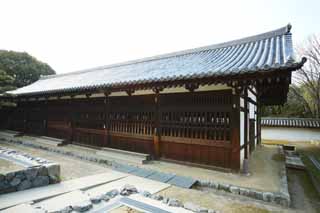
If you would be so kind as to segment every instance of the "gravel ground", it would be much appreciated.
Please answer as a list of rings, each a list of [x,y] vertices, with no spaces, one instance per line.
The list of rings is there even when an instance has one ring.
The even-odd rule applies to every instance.
[[[280,183],[280,169],[284,162],[280,161],[274,160],[274,156],[277,155],[278,151],[277,147],[264,145],[266,146],[257,147],[257,148],[250,157],[249,165],[251,176],[243,176],[237,173],[228,173],[188,166],[171,163],[160,161],[153,161],[152,163],[144,165],[143,167],[181,175],[193,177],[198,179],[207,180],[213,180],[217,182],[226,183],[230,183],[234,185],[245,187],[253,188],[266,191],[275,192],[279,191]]]
[[[50,160],[54,162],[59,163],[61,168],[61,174],[62,180],[68,180],[81,177],[102,173],[110,171],[110,169],[94,163],[83,161],[81,161],[78,159],[73,158],[53,153],[42,150],[24,146],[0,142],[0,146],[2,146],[14,149],[18,151],[25,152],[33,156],[37,157],[41,157],[45,159]],[[1,161],[0,164],[1,166]]]
[[[25,169],[24,167],[14,163],[13,162],[2,159],[0,159],[0,174],[2,174],[6,173],[20,170]]]
[[[278,206],[257,201],[252,199],[239,196],[232,195],[229,193],[220,193],[204,192],[196,190],[185,189],[172,186],[169,188],[158,193],[165,197],[175,198],[180,200],[183,202],[192,202],[203,207],[210,208],[215,210],[219,210],[221,212],[244,213],[254,213],[277,212],[296,212],[296,211]]]

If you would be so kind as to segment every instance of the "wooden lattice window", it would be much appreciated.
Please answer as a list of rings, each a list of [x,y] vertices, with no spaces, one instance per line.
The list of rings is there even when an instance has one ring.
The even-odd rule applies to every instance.
[[[231,109],[232,109],[231,100],[231,91],[224,91],[222,92],[204,92],[198,93],[176,94],[163,94],[160,98],[160,119],[161,135],[164,136],[184,138],[189,138],[205,140],[220,141],[229,141],[230,137]]]

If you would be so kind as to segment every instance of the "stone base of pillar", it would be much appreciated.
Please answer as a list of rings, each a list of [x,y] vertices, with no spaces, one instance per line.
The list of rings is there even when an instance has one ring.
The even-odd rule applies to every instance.
[[[248,176],[249,174],[250,176],[249,169],[249,160],[247,159],[243,159],[243,167],[242,172],[243,174]]]

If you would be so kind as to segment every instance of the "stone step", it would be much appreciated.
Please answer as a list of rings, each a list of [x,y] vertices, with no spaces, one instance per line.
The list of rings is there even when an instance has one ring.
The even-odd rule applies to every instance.
[[[118,153],[132,156],[136,156],[142,158],[144,158],[146,160],[150,160],[150,158],[151,158],[149,154],[135,152],[123,150],[110,148],[106,147],[103,147],[102,150],[110,152]]]
[[[111,152],[103,150],[98,150],[96,153],[97,155],[105,158],[108,160],[119,162],[123,162],[131,164],[146,164],[147,162],[148,161],[144,158],[138,157],[139,156],[134,156],[123,154],[118,153],[114,152]]]

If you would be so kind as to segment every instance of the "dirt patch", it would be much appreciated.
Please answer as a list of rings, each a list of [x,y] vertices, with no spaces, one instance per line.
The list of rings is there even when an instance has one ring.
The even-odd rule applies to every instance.
[[[218,210],[222,212],[232,212],[239,213],[256,212],[260,213],[271,212],[292,212],[292,210],[258,201],[240,196],[231,195],[230,193],[223,193],[215,192],[217,193],[199,191],[195,190],[185,189],[172,186],[169,188],[158,193],[165,197],[175,198],[180,200],[183,202],[191,202],[204,207],[211,209]]]
[[[107,172],[111,170],[111,169],[97,164],[85,161],[81,161],[78,159],[73,158],[57,154],[42,150],[24,146],[12,144],[5,143],[1,143],[1,146],[7,147],[15,150],[27,153],[35,157],[40,157],[51,161],[60,164],[61,170],[61,177],[62,181],[86,176],[91,175]]]
[[[276,192],[279,191],[280,183],[280,179],[279,175],[283,162],[276,159],[272,157],[278,153],[277,147],[271,146],[262,146],[257,148],[250,157],[249,167],[251,175],[248,177],[242,175],[238,173],[229,173],[194,167],[160,161],[154,161],[150,164],[143,165],[143,167],[160,171],[170,173],[186,176],[192,177],[196,179],[207,180],[212,180],[217,182],[233,184],[239,186],[253,188],[264,191]]]
[[[24,167],[7,160],[1,159],[0,157],[0,174],[9,173],[7,172],[12,172],[20,170],[25,169]]]
[[[292,202],[292,207],[299,210],[307,212],[320,212],[320,198],[311,181],[308,175],[305,171],[290,169],[289,168],[287,172],[288,178],[289,191],[291,198]]]

